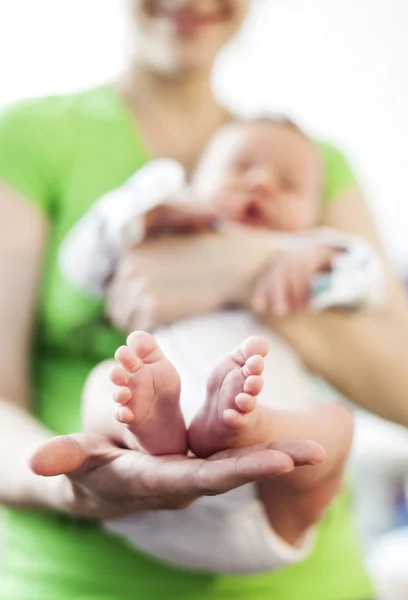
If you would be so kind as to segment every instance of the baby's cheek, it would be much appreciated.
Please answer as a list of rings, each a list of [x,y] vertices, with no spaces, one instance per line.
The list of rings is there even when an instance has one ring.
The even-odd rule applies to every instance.
[[[317,206],[314,202],[304,201],[299,201],[297,204],[293,204],[290,216],[291,220],[292,231],[297,232],[313,228],[318,224],[319,218],[319,212]]]
[[[303,208],[298,205],[293,207],[287,207],[283,212],[281,216],[281,221],[280,226],[281,230],[294,233],[300,232],[310,228],[312,220],[309,215],[305,212]]]

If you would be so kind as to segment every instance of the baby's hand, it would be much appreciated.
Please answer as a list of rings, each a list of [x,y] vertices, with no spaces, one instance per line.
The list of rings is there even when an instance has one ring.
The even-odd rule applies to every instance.
[[[267,316],[283,317],[292,313],[304,310],[308,307],[312,291],[312,284],[317,274],[331,270],[332,260],[338,250],[322,245],[306,247],[295,251],[281,252],[276,256],[272,265],[264,275],[259,280],[251,299],[251,309],[260,316]]]
[[[192,203],[170,202],[156,206],[145,214],[145,230],[146,238],[159,234],[168,233],[179,233],[204,231],[212,229],[214,224],[217,220],[217,213],[214,206],[209,204],[190,202]]]

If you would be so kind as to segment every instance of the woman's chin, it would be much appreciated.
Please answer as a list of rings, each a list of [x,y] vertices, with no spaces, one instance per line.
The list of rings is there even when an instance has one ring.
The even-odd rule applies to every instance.
[[[170,53],[158,60],[149,60],[150,65],[156,72],[173,77],[179,77],[188,76],[195,73],[206,71],[212,67],[212,60],[202,56],[193,49],[186,52],[184,48],[179,51]]]

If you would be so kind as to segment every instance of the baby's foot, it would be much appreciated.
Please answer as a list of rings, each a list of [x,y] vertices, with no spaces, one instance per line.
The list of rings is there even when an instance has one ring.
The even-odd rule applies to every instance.
[[[127,345],[119,348],[114,355],[119,365],[112,370],[111,379],[117,387],[114,398],[117,403],[115,418],[128,428],[126,439],[130,446],[142,447],[146,451],[154,455],[171,454],[185,454],[187,450],[187,438],[185,424],[179,403],[181,385],[179,376],[175,368],[164,355],[151,335],[144,332],[134,332],[127,338]]]
[[[219,361],[207,384],[207,397],[204,405],[192,422],[188,432],[189,448],[198,456],[205,457],[218,451],[233,447],[247,446],[263,442],[265,433],[262,421],[262,407],[258,406],[256,396],[261,392],[263,385],[264,358],[268,352],[268,345],[265,339],[258,337],[251,337],[244,341],[236,350]]]

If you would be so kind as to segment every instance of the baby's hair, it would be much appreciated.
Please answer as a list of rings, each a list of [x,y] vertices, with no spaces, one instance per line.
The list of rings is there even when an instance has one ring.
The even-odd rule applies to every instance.
[[[301,129],[297,123],[290,118],[285,115],[281,114],[262,114],[252,117],[239,119],[238,123],[239,122],[246,124],[257,123],[261,124],[263,123],[275,125],[280,125],[291,129],[299,134],[306,139],[310,139],[309,138],[306,133]]]

